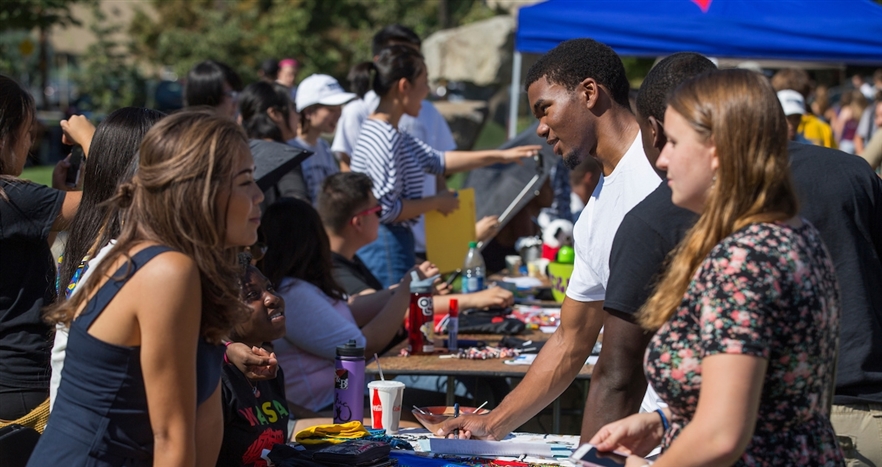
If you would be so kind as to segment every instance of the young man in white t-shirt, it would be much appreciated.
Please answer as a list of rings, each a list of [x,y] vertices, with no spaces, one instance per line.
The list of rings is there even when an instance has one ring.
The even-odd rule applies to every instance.
[[[594,346],[605,316],[603,306],[609,272],[609,256],[613,238],[625,214],[658,186],[661,180],[644,154],[638,124],[629,107],[628,95],[630,87],[621,61],[614,51],[605,45],[589,39],[576,39],[561,43],[538,60],[527,73],[526,87],[531,108],[539,123],[538,132],[571,169],[590,156],[601,165],[602,176],[575,226],[574,237],[576,255],[575,268],[561,310],[561,325],[545,345],[523,380],[493,412],[484,416],[464,416],[446,423],[442,429],[445,434],[458,427],[473,437],[500,439],[524,423],[557,398],[570,384],[581,369]]]

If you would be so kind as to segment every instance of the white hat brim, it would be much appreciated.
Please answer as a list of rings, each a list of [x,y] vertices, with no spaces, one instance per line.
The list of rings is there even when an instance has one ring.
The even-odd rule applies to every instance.
[[[324,97],[317,102],[317,104],[333,106],[336,105],[342,105],[356,98],[357,94],[344,92]]]

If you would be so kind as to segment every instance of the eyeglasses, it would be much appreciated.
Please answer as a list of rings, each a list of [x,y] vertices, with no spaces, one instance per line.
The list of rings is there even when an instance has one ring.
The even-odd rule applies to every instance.
[[[367,216],[365,215],[376,214],[378,218],[379,217],[380,217],[382,209],[382,205],[378,205],[359,212],[353,215],[355,216],[352,217]]]
[[[257,262],[263,259],[267,252],[268,246],[262,242],[258,242],[247,248],[249,252],[252,256],[253,261]]]

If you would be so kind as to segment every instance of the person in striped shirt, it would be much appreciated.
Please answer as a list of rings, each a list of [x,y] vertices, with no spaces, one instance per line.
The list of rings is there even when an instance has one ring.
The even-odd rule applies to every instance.
[[[398,123],[402,115],[416,116],[429,90],[426,67],[420,52],[406,45],[393,45],[382,50],[375,61],[360,63],[349,73],[356,93],[362,97],[371,89],[380,97],[380,103],[363,125],[351,158],[352,171],[366,173],[373,181],[373,193],[382,207],[380,232],[377,240],[361,249],[358,253],[370,270],[386,287],[399,281],[404,273],[415,265],[414,240],[410,227],[421,214],[435,210],[448,214],[459,207],[455,192],[441,191],[431,197],[422,197],[424,172],[436,174],[451,174],[497,163],[511,163],[538,153],[540,145],[523,146],[502,150],[470,151],[438,151],[411,135],[398,131]]]

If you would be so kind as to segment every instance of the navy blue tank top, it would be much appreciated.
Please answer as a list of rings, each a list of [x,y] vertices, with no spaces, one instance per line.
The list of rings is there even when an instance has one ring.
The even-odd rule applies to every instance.
[[[65,361],[57,398],[46,429],[27,466],[68,465],[127,466],[151,466],[153,457],[153,434],[149,419],[146,395],[140,361],[140,347],[128,347],[109,344],[88,334],[88,329],[128,280],[152,258],[171,249],[164,246],[151,246],[140,251],[108,280],[89,301],[81,314],[72,322]],[[200,338],[197,362],[197,391],[200,403],[217,389],[222,368],[223,347],[207,344]]]

